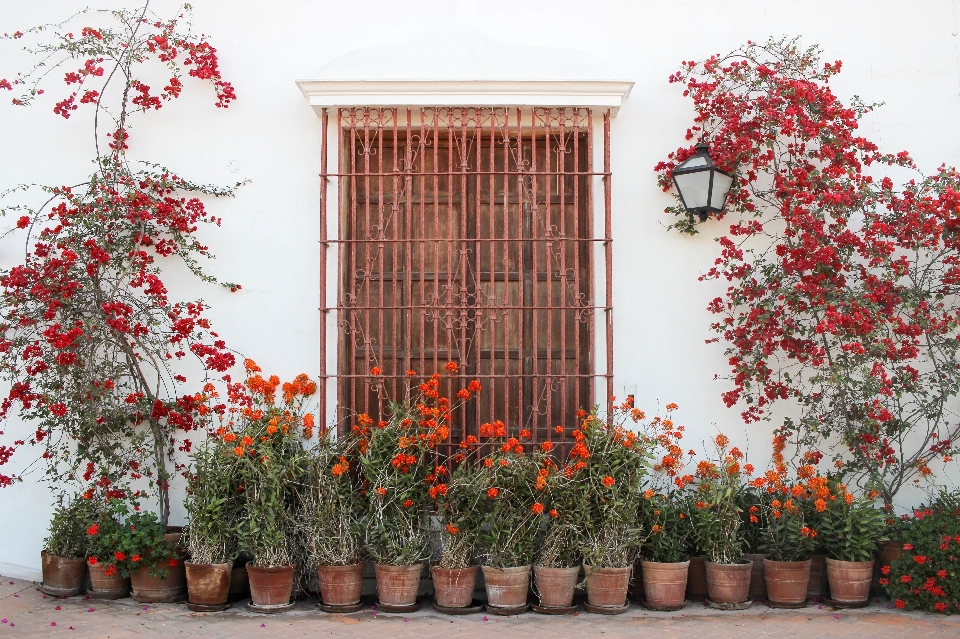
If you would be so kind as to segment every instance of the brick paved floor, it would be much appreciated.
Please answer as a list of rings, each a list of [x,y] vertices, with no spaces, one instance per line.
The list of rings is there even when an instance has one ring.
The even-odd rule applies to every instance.
[[[960,618],[895,611],[882,601],[862,610],[836,611],[815,605],[801,610],[773,610],[759,604],[744,612],[719,612],[690,601],[682,612],[655,613],[634,605],[623,615],[610,617],[581,612],[576,616],[552,617],[529,613],[516,617],[503,618],[481,614],[459,617],[444,616],[429,609],[406,615],[375,614],[369,609],[349,615],[327,615],[318,610],[314,601],[301,601],[293,611],[280,615],[258,615],[246,611],[243,601],[221,613],[191,613],[185,606],[174,604],[139,605],[131,600],[101,601],[79,597],[63,600],[43,597],[33,582],[1,578],[0,591],[0,637],[52,637],[105,639],[171,637],[282,639],[289,637],[349,637],[387,639],[407,637],[471,639],[475,637],[517,638],[552,637],[586,637],[612,639],[623,637],[649,637],[655,639],[747,639],[760,637],[818,639],[835,637],[873,639],[960,639]]]

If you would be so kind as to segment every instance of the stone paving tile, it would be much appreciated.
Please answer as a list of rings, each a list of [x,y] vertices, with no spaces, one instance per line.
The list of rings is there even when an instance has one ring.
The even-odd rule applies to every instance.
[[[34,582],[0,578],[0,616],[8,622],[0,625],[0,638],[139,639],[182,638],[223,639],[350,638],[401,639],[405,637],[459,639],[485,638],[508,639],[562,638],[741,639],[834,639],[960,639],[960,618],[898,611],[876,602],[864,610],[836,611],[814,605],[801,610],[774,610],[760,604],[742,612],[719,612],[690,601],[684,611],[658,614],[633,605],[626,614],[608,617],[582,612],[575,616],[554,617],[531,614],[505,618],[483,613],[460,617],[442,616],[426,606],[420,612],[404,615],[376,614],[369,608],[351,615],[327,615],[318,610],[313,600],[299,602],[294,610],[282,615],[257,615],[246,610],[244,601],[221,613],[192,613],[181,604],[137,604],[131,600],[101,601],[79,597],[61,600],[41,595]]]

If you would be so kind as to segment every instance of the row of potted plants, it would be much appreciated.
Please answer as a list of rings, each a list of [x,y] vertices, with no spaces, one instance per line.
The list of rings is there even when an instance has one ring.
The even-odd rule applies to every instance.
[[[883,514],[873,506],[874,493],[855,495],[837,477],[821,476],[812,462],[789,471],[783,458],[784,436],[775,440],[773,467],[760,476],[723,434],[715,437],[713,452],[686,474],[695,452],[682,449],[683,428],[670,419],[677,406],[669,403],[664,416],[650,418],[628,401],[606,416],[581,411],[573,429],[558,425],[547,440],[535,445],[529,432],[497,422],[484,424],[455,445],[450,440],[452,421],[464,404],[483,391],[479,382],[463,380],[454,361],[442,373],[420,378],[413,370],[404,397],[387,398],[376,367],[369,376],[370,386],[386,400],[381,421],[360,413],[340,437],[316,428],[306,406],[317,387],[304,374],[283,385],[277,377],[264,378],[254,361],[246,361],[247,380],[228,386],[225,404],[211,385],[195,399],[211,408],[210,437],[192,451],[187,526],[178,549],[164,544],[163,531],[149,513],[125,512],[122,499],[111,499],[101,508],[101,492],[92,491],[62,510],[79,521],[98,519],[86,543],[74,541],[67,550],[87,552],[91,569],[131,576],[149,559],[155,577],[175,568],[188,556],[186,579],[191,603],[208,606],[225,605],[235,559],[246,556],[253,606],[265,610],[283,609],[316,571],[324,605],[335,612],[359,605],[364,561],[375,562],[379,604],[399,610],[415,606],[424,562],[430,559],[437,604],[442,608],[470,608],[479,570],[483,571],[489,608],[513,612],[525,609],[531,577],[540,606],[556,610],[571,607],[582,566],[588,606],[608,612],[625,609],[628,588],[635,566],[647,605],[665,610],[682,606],[693,557],[703,557],[710,602],[721,607],[734,607],[748,600],[752,563],[742,558],[756,544],[762,552],[770,601],[793,606],[805,601],[812,556],[825,550],[834,600],[852,604],[865,598],[869,588],[873,549],[884,533]],[[215,595],[194,593],[193,581],[218,585]]]

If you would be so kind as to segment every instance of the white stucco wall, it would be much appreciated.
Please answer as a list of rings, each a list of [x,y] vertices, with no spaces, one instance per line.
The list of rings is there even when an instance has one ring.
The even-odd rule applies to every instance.
[[[956,2],[929,0],[921,3],[812,0],[779,2],[694,0],[663,3],[632,0],[488,0],[465,12],[487,36],[517,46],[574,48],[589,54],[589,63],[550,64],[569,55],[542,55],[543,78],[567,79],[605,68],[612,78],[637,82],[612,125],[615,341],[615,389],[637,383],[641,407],[676,401],[692,447],[721,428],[741,447],[749,438],[752,461],[763,467],[770,449],[767,425],[743,427],[738,410],[725,408],[719,394],[728,387],[712,378],[727,371],[721,345],[705,345],[710,317],[704,307],[723,287],[696,281],[717,254],[710,225],[694,240],[664,230],[663,208],[671,202],[656,186],[652,166],[679,145],[692,116],[691,104],[667,78],[683,59],[701,59],[769,36],[802,35],[805,43],[820,43],[828,60],[843,59],[844,71],[833,84],[838,94],[887,104],[863,123],[863,132],[890,152],[908,149],[923,170],[960,162],[960,49]],[[282,377],[318,372],[318,299],[320,122],[295,84],[346,53],[366,47],[412,43],[380,69],[381,79],[423,78],[446,69],[464,79],[487,77],[504,56],[444,56],[433,36],[445,35],[453,47],[458,41],[450,0],[365,0],[361,3],[295,0],[196,0],[194,13],[196,30],[212,34],[224,76],[235,85],[239,100],[225,111],[213,108],[212,92],[188,79],[184,97],[135,123],[131,145],[137,155],[165,163],[191,179],[223,183],[249,179],[235,199],[209,204],[225,223],[202,237],[219,258],[208,267],[215,275],[243,284],[243,292],[234,295],[194,284],[176,291],[181,298],[202,297],[212,303],[211,319],[227,343]],[[40,100],[29,110],[0,104],[0,189],[21,182],[69,183],[90,171],[91,128],[82,109],[67,122],[51,114],[54,99]],[[39,553],[50,510],[47,488],[28,482],[0,490],[0,575],[39,575]],[[2,1],[0,33],[64,18],[80,5],[66,0]],[[11,42],[0,43],[0,77],[11,77],[30,62]],[[359,56],[334,62],[326,71],[343,76],[371,72]],[[11,266],[23,255],[22,234],[0,244],[0,265]],[[175,10],[175,2],[155,0],[152,7],[163,16]],[[30,428],[10,419],[6,437]],[[21,450],[13,464],[27,463],[32,451]],[[100,7],[124,6],[114,0],[102,0]],[[903,506],[919,498],[903,493]]]

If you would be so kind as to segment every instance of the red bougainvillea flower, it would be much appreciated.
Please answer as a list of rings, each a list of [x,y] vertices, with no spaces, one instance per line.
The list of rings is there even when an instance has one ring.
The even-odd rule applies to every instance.
[[[603,477],[602,481],[601,479],[602,484],[606,487],[611,487],[616,483],[614,478],[613,477],[608,475],[608,476]]]
[[[536,502],[531,507],[532,512],[537,515],[541,515],[544,511],[544,507],[542,503]]]
[[[496,499],[499,494],[499,490],[494,487],[489,489],[488,488],[487,493],[486,493],[489,499]]]
[[[375,366],[370,369],[370,374],[373,376],[380,376],[382,373],[382,369],[379,367]]]

